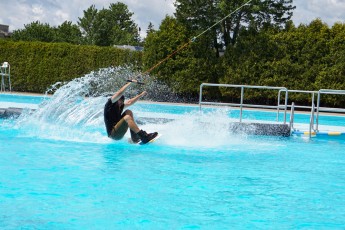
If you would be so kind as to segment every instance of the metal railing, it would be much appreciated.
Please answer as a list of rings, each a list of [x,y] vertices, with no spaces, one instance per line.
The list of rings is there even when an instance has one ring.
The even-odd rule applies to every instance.
[[[289,94],[294,93],[298,93],[311,94],[312,104],[313,104],[315,100],[315,96],[318,92],[319,91],[315,91],[299,90],[288,90]],[[295,103],[295,108],[297,108],[310,109],[311,107],[312,106],[308,106],[296,105]],[[281,93],[282,92],[279,92],[279,98]],[[289,104],[288,107],[290,107]]]
[[[289,122],[290,128],[290,135],[292,132],[293,129],[294,131],[294,110],[295,106],[294,101],[291,106],[290,119],[290,124]]]
[[[11,65],[7,62],[4,62],[0,67],[0,71],[1,81],[0,91],[6,91],[5,78],[8,78],[9,90],[10,91],[12,91],[11,84],[10,66]]]
[[[201,105],[220,105],[240,107],[240,122],[242,122],[243,110],[244,107],[249,108],[254,108],[273,109],[277,109],[277,122],[279,119],[279,111],[280,109],[284,109],[284,124],[286,124],[286,116],[288,105],[287,107],[288,97],[288,92],[287,88],[283,87],[258,86],[246,85],[241,85],[223,84],[203,83],[200,85],[199,106],[201,110]],[[239,88],[240,87],[241,91],[240,103],[230,103],[210,102],[203,102],[202,99],[202,95],[203,87],[206,87],[204,86],[217,87]],[[265,105],[261,105],[245,104],[244,101],[244,90],[247,89],[255,89],[274,90],[278,90],[278,104],[275,106]],[[285,101],[284,105],[280,105],[280,92],[285,92]]]
[[[280,109],[284,109],[284,124],[286,124],[286,117],[287,109],[291,107],[290,120],[290,130],[294,129],[294,114],[296,108],[305,109],[310,109],[309,132],[309,138],[313,134],[319,133],[319,118],[320,112],[330,112],[345,113],[345,108],[336,108],[320,107],[321,97],[322,94],[331,95],[345,95],[345,90],[321,89],[318,91],[296,90],[289,90],[284,87],[259,86],[245,85],[219,84],[205,83],[200,84],[199,106],[201,110],[201,105],[217,105],[234,106],[240,108],[240,122],[242,122],[243,108],[250,108],[277,109],[277,122],[279,119]],[[209,102],[203,102],[202,97],[203,87],[207,86],[216,87],[221,87],[240,88],[241,92],[240,103],[231,103]],[[262,105],[244,104],[244,89],[255,89],[274,90],[278,90],[278,94],[277,99],[278,102],[276,106],[268,105]],[[296,105],[293,101],[291,106],[287,104],[288,102],[288,96],[292,93],[296,93],[311,94],[311,106]],[[281,104],[281,93],[285,93],[284,105]],[[317,105],[315,108],[315,97],[317,94]]]
[[[321,95],[321,94],[334,95],[345,95],[345,90],[341,90],[325,89],[320,89],[318,92],[317,106],[316,109],[317,113],[316,118],[316,129],[315,129],[318,133],[319,129],[318,130],[319,122],[319,112],[332,112],[345,113],[345,109],[341,108],[334,108],[320,107]]]
[[[312,105],[310,118],[309,127],[309,138],[311,138],[312,134],[315,134],[314,123],[315,106],[314,102]],[[312,131],[313,129],[313,133]]]
[[[319,94],[318,93],[318,91],[299,90],[288,90],[288,91],[291,96],[291,93],[298,93],[307,94],[311,94],[311,103],[312,105],[310,106],[297,105],[293,102],[292,101],[293,107],[294,105],[293,111],[295,111],[295,108],[304,109],[312,109],[313,105],[316,105],[315,104],[315,95]],[[279,96],[280,98],[281,91],[279,92]],[[287,105],[288,107],[292,107],[292,104],[291,106]],[[289,125],[292,125],[293,127],[293,123]],[[278,114],[279,116],[279,112],[278,110]],[[278,102],[280,102],[279,100]],[[315,112],[315,109],[314,110]],[[312,114],[312,111],[311,112]],[[314,123],[313,124],[314,126]],[[314,130],[314,127],[313,128]]]
[[[311,109],[310,113],[309,136],[310,134],[319,132],[319,116],[320,112],[332,112],[345,113],[345,109],[341,108],[336,108],[320,107],[321,98],[321,94],[332,95],[345,95],[345,90],[320,89],[322,90],[316,91],[294,90],[288,90],[289,94],[294,93],[302,93],[311,94],[311,105],[309,106],[294,105],[295,108],[310,109]],[[317,105],[315,108],[315,97],[317,94]],[[288,107],[290,107],[289,104]],[[281,93],[280,91],[279,94]]]

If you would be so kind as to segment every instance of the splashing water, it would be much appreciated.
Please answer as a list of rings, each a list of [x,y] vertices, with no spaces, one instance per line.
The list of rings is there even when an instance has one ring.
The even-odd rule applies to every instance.
[[[118,89],[123,86],[127,79],[139,75],[133,71],[128,67],[119,67],[115,68],[106,68],[86,75],[80,78],[74,79],[66,84],[60,83],[54,84],[46,93],[54,92],[53,96],[46,96],[47,100],[40,104],[38,109],[33,112],[24,112],[18,119],[15,126],[22,131],[22,135],[35,136],[39,138],[80,142],[103,143],[109,143],[113,141],[107,137],[103,119],[103,109],[108,97]],[[160,142],[167,145],[175,146],[198,147],[210,147],[223,146],[232,143],[244,143],[245,135],[237,136],[230,133],[228,128],[231,121],[228,115],[229,110],[224,109],[206,113],[197,111],[178,115],[176,119],[167,123],[145,123],[139,127],[150,132],[157,131],[163,135]],[[144,88],[134,83],[126,92],[126,98],[132,97],[145,90],[148,92],[149,100],[154,100],[155,97],[160,97],[165,96],[176,97],[165,85],[159,84],[148,76],[142,76],[140,80],[146,83]],[[140,115],[140,111],[134,111],[135,116]],[[129,131],[126,135],[129,137]]]
[[[229,118],[229,113],[232,113],[231,109],[221,109],[213,111],[203,112],[198,111],[184,114],[170,123],[146,126],[151,130],[155,130],[164,135],[159,142],[171,146],[198,149],[211,149],[215,150],[220,149],[224,150],[229,149],[233,150],[235,149],[242,150],[244,144],[248,150],[252,149],[255,150],[259,145],[261,149],[267,148],[272,150],[273,146],[271,143],[266,146],[267,142],[256,143],[256,140],[252,139],[247,133],[233,133],[229,131],[229,125],[238,120]],[[255,144],[252,144],[254,140]]]
[[[125,84],[126,80],[138,75],[129,67],[103,68],[96,72],[92,72],[80,78],[75,79],[65,84],[59,82],[55,84],[47,91],[47,95],[53,92],[53,96],[47,96],[45,101],[41,104],[37,110],[32,113],[27,112],[22,114],[18,120],[17,124],[17,128],[21,127],[23,130],[27,130],[28,134],[45,138],[52,138],[61,140],[82,141],[98,140],[102,142],[110,140],[104,135],[103,130],[99,132],[99,127],[104,127],[103,118],[103,111],[104,105],[108,97]],[[148,91],[149,96],[151,91],[156,92],[147,98],[151,100],[161,92],[162,95],[169,95],[167,87],[162,84],[157,84],[150,76],[141,76],[141,81],[146,82],[145,89],[141,88],[140,85],[135,84],[126,91],[126,97],[129,98],[136,95],[145,90]]]
[[[228,110],[216,110],[218,111],[208,112],[203,113],[201,112],[194,112],[185,114],[179,119],[174,120],[174,121],[164,125],[157,130],[161,131],[164,135],[164,143],[175,146],[202,147],[217,147],[222,146],[226,144],[235,137],[234,135],[229,132],[228,127],[229,118],[228,117]]]

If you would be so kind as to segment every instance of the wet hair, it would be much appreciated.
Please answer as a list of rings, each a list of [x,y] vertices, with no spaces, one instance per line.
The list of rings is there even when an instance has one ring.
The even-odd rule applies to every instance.
[[[124,95],[122,95],[119,100],[120,100],[124,101],[125,99]]]

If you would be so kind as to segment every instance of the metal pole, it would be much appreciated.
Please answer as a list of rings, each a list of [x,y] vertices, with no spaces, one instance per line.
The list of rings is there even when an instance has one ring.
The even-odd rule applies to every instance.
[[[244,88],[242,85],[241,90],[241,95],[240,110],[240,122],[242,122],[242,115],[243,101],[244,92]]]
[[[199,99],[199,109],[201,112],[201,106],[202,98],[202,94],[203,82],[200,86],[200,90]]]
[[[277,116],[276,120],[278,123],[279,119],[279,114],[280,110],[279,112],[280,108],[280,102],[281,90],[279,90],[278,95],[278,101],[277,112]]]
[[[319,118],[319,112],[320,104],[320,100],[321,94],[319,89],[318,94],[317,105],[317,109],[316,124],[316,130],[318,133]]]
[[[284,119],[284,124],[286,124],[286,117],[287,109],[288,95],[288,91],[285,87],[286,96],[285,94],[285,104]]]

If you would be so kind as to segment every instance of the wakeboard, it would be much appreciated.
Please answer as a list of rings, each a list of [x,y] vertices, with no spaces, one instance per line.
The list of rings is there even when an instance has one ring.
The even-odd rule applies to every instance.
[[[143,143],[140,141],[136,143],[133,142],[131,138],[128,138],[128,142],[132,144],[137,144],[141,145],[150,144],[154,142],[159,139],[162,135],[163,134],[158,134],[155,138],[146,143]]]

